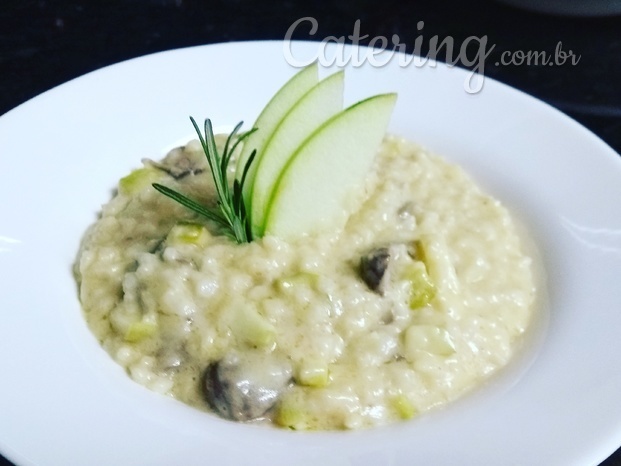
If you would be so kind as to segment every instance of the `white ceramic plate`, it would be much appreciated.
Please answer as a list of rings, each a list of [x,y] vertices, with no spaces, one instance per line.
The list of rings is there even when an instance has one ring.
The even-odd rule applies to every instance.
[[[342,433],[294,433],[226,422],[150,392],[131,381],[99,347],[83,322],[71,270],[80,238],[119,179],[145,157],[158,158],[170,145],[193,135],[187,116],[210,117],[219,125],[232,125],[243,119],[251,123],[271,95],[295,70],[285,63],[282,42],[229,43],[181,50],[136,59],[92,73],[46,93],[0,117],[0,152],[4,166],[0,194],[0,451],[19,464],[50,465],[85,464],[93,465],[248,464],[274,465],[479,464],[559,465],[596,464],[621,445],[621,287],[621,158],[576,122],[532,98],[488,79],[482,92],[471,96],[463,90],[467,72],[443,67],[400,67],[396,59],[380,69],[369,66],[348,69],[346,81],[346,101],[385,91],[398,91],[399,99],[390,128],[459,163],[522,218],[542,252],[549,292],[548,325],[540,328],[523,357],[490,384],[454,404],[407,423],[369,431]],[[318,43],[296,43],[294,52],[305,59],[317,53]]]

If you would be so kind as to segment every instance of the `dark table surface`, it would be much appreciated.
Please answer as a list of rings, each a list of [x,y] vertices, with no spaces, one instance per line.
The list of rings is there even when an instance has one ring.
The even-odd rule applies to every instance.
[[[318,40],[330,35],[345,36],[353,33],[355,21],[360,20],[361,34],[369,34],[362,44],[377,36],[398,34],[411,53],[417,37],[424,37],[423,54],[431,36],[452,37],[457,46],[472,36],[487,37],[488,50],[494,46],[485,63],[485,75],[506,83],[549,103],[583,124],[617,151],[621,153],[621,16],[577,17],[543,14],[522,10],[491,0],[447,0],[443,1],[421,0],[346,1],[335,4],[282,0],[278,2],[183,0],[60,0],[53,1],[4,0],[0,8],[0,115],[56,85],[101,67],[146,54],[183,47],[221,42],[271,39],[282,40],[291,24],[301,17],[312,16],[317,20],[319,28],[315,36],[309,37],[307,28],[294,35],[293,39]],[[510,55],[520,59],[520,51],[546,52],[552,57],[561,57],[563,53],[572,52],[579,61],[573,65],[569,59],[562,65],[558,59],[551,65],[531,62],[503,64]],[[621,448],[601,465],[621,466]],[[0,465],[11,464],[0,456]],[[420,21],[424,21],[422,29],[416,30]]]

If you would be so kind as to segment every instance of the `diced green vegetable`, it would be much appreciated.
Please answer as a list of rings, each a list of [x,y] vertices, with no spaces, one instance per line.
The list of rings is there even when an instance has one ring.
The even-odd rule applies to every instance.
[[[449,249],[444,238],[440,235],[423,235],[420,240],[418,247],[421,252],[421,260],[423,260],[430,278],[437,289],[441,291],[443,297],[450,295],[455,295],[459,293],[460,285]]]
[[[129,327],[124,337],[127,342],[134,343],[138,342],[146,338],[153,336],[157,331],[158,326],[156,321],[143,320],[132,323]]]
[[[411,283],[410,298],[409,304],[411,309],[417,309],[425,306],[429,304],[435,296],[436,292],[436,289],[428,274],[424,263],[420,261],[414,261],[403,273],[403,277]]]
[[[209,232],[205,226],[194,223],[177,223],[170,231],[166,239],[166,243],[170,245],[181,244],[193,244],[201,247],[205,247],[209,243],[211,236]]]
[[[126,195],[132,195],[137,193],[148,187],[150,188],[151,184],[161,179],[163,175],[161,170],[151,167],[144,167],[132,171],[130,174],[120,179],[118,186],[120,193]]]
[[[405,348],[410,360],[415,359],[415,353],[420,350],[442,356],[449,356],[455,352],[454,344],[450,335],[447,330],[433,325],[413,325],[405,331]]]
[[[391,403],[393,407],[401,419],[410,419],[414,417],[418,412],[414,405],[410,401],[405,395],[401,394],[392,399]]]
[[[238,308],[234,315],[231,325],[231,329],[234,335],[243,342],[254,347],[266,347],[272,344],[275,340],[276,330],[274,326],[253,307],[249,306],[243,306]]]
[[[302,362],[298,368],[296,376],[296,382],[302,385],[313,387],[325,387],[329,381],[329,372],[328,365],[323,361],[309,358],[302,361]]]
[[[275,415],[274,421],[277,425],[295,430],[308,430],[312,428],[312,423],[310,419],[310,415],[297,397],[286,397],[278,404]]]
[[[416,240],[413,242],[414,256],[415,258],[420,261],[424,263],[426,263],[426,252],[422,241],[420,240]]]

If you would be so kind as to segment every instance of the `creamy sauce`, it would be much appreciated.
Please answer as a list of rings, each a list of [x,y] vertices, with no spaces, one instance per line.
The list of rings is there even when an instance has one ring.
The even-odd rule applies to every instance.
[[[230,419],[263,421],[294,429],[357,429],[408,419],[461,396],[511,361],[531,320],[536,292],[531,260],[523,251],[513,220],[501,203],[486,194],[460,169],[398,137],[386,137],[361,198],[343,230],[287,242],[267,236],[248,244],[235,244],[181,206],[155,191],[149,184],[155,180],[209,204],[214,193],[200,147],[195,141],[170,153],[162,163],[147,162],[144,170],[121,181],[118,194],[103,208],[101,217],[87,232],[75,267],[86,321],[102,345],[136,382],[201,409],[213,410]],[[377,273],[380,283],[368,284],[361,273],[361,258],[371,255]]]

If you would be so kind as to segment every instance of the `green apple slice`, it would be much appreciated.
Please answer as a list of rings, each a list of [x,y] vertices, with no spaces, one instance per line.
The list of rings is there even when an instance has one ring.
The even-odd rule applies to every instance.
[[[264,227],[267,204],[271,197],[275,182],[290,158],[303,141],[307,139],[317,128],[330,118],[342,110],[343,102],[344,72],[340,71],[321,81],[303,96],[291,109],[276,128],[266,144],[260,158],[255,164],[255,168],[251,199],[251,223],[254,237],[262,237]]]
[[[396,94],[382,94],[361,101],[337,114],[318,128],[300,147],[290,159],[276,183],[266,214],[265,234],[290,239],[306,234],[311,234],[328,229],[338,229],[343,227],[351,211],[350,201],[356,198],[363,188],[366,175],[372,164],[377,150],[384,136],[396,99]]]
[[[244,144],[236,166],[236,179],[241,180],[244,169],[253,150],[257,151],[257,155],[249,170],[244,187],[244,201],[248,210],[251,204],[251,196],[254,172],[265,145],[269,140],[274,130],[284,117],[300,98],[318,83],[318,63],[313,63],[297,73],[279,89],[259,115],[253,127],[259,129],[248,137]]]

